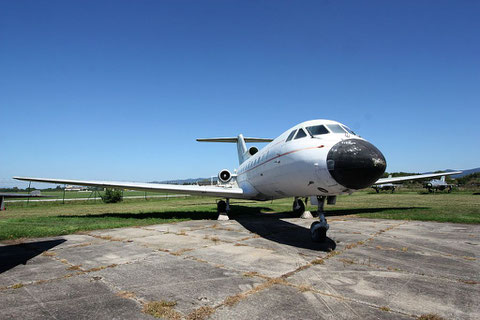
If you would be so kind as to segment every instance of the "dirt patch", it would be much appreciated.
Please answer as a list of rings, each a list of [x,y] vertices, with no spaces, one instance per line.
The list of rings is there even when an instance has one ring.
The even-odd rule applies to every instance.
[[[135,293],[128,291],[120,291],[116,293],[117,296],[127,299],[132,299],[136,298],[136,297]]]
[[[171,320],[178,320],[182,319],[182,315],[174,309],[177,303],[169,301],[153,301],[144,304],[142,311],[147,314],[151,315],[157,318],[163,318]]]
[[[46,251],[42,253],[42,257],[43,256],[53,257],[56,256],[56,252],[48,251]]]
[[[192,251],[195,249],[187,248],[183,248],[185,249],[181,249],[177,251],[172,252],[168,252],[171,254],[175,256],[179,256],[186,252]]]
[[[438,315],[434,314],[425,314],[420,316],[416,319],[421,320],[446,320],[446,319]]]
[[[73,265],[67,268],[67,270],[81,271],[82,269],[81,270],[81,265]]]
[[[207,306],[203,306],[201,307],[196,309],[192,312],[185,318],[188,320],[202,320],[207,318],[215,312],[215,309],[211,307]]]

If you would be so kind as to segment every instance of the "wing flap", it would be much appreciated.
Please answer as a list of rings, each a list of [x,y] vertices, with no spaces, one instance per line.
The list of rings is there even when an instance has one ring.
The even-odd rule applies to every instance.
[[[92,186],[108,188],[113,188],[157,192],[171,192],[195,195],[211,196],[215,196],[227,198],[235,198],[239,199],[244,198],[243,191],[241,188],[233,187],[203,186],[191,185],[182,185],[160,184],[152,183],[130,182],[108,181],[92,181],[78,180],[56,179],[44,178],[22,177],[12,177],[17,180],[39,182],[59,184],[79,185],[84,186]]]
[[[376,185],[381,184],[398,182],[411,180],[422,179],[432,178],[451,175],[454,175],[462,173],[462,171],[455,171],[451,172],[447,172],[439,173],[427,174],[415,175],[399,177],[394,177],[382,178],[378,180],[374,183]]]

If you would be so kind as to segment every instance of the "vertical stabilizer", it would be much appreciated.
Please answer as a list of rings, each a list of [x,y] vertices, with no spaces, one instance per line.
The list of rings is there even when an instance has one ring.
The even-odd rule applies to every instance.
[[[445,176],[441,176],[441,179],[440,180],[444,182],[445,182],[445,178],[447,178]]]

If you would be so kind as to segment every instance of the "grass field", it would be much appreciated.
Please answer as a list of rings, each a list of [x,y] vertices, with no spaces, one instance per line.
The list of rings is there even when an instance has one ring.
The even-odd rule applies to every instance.
[[[216,202],[215,198],[188,197],[164,199],[160,198],[142,199],[126,199],[123,203],[105,204],[100,201],[82,201],[63,204],[50,202],[24,203],[8,203],[8,210],[0,212],[0,240],[60,235],[99,229],[156,224],[196,219],[216,219]],[[329,215],[355,215],[368,218],[401,219],[463,223],[480,223],[480,196],[469,192],[426,194],[405,191],[393,194],[387,193],[376,194],[369,191],[361,191],[348,196],[339,196],[336,206],[325,206]],[[271,202],[232,201],[232,215],[257,212],[274,213],[283,213],[291,211],[292,199],[284,199]],[[311,211],[316,207],[310,207]]]

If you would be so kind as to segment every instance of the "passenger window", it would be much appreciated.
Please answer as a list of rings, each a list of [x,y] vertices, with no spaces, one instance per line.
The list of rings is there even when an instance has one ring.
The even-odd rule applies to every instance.
[[[319,126],[315,126],[307,127],[308,132],[313,136],[325,134],[328,134],[329,132],[325,126],[323,125],[317,125]]]
[[[299,129],[295,137],[295,139],[299,139],[307,136],[307,135],[303,129]]]
[[[297,130],[293,130],[289,135],[286,140],[287,143],[288,141],[292,140],[293,137],[296,131]]]

